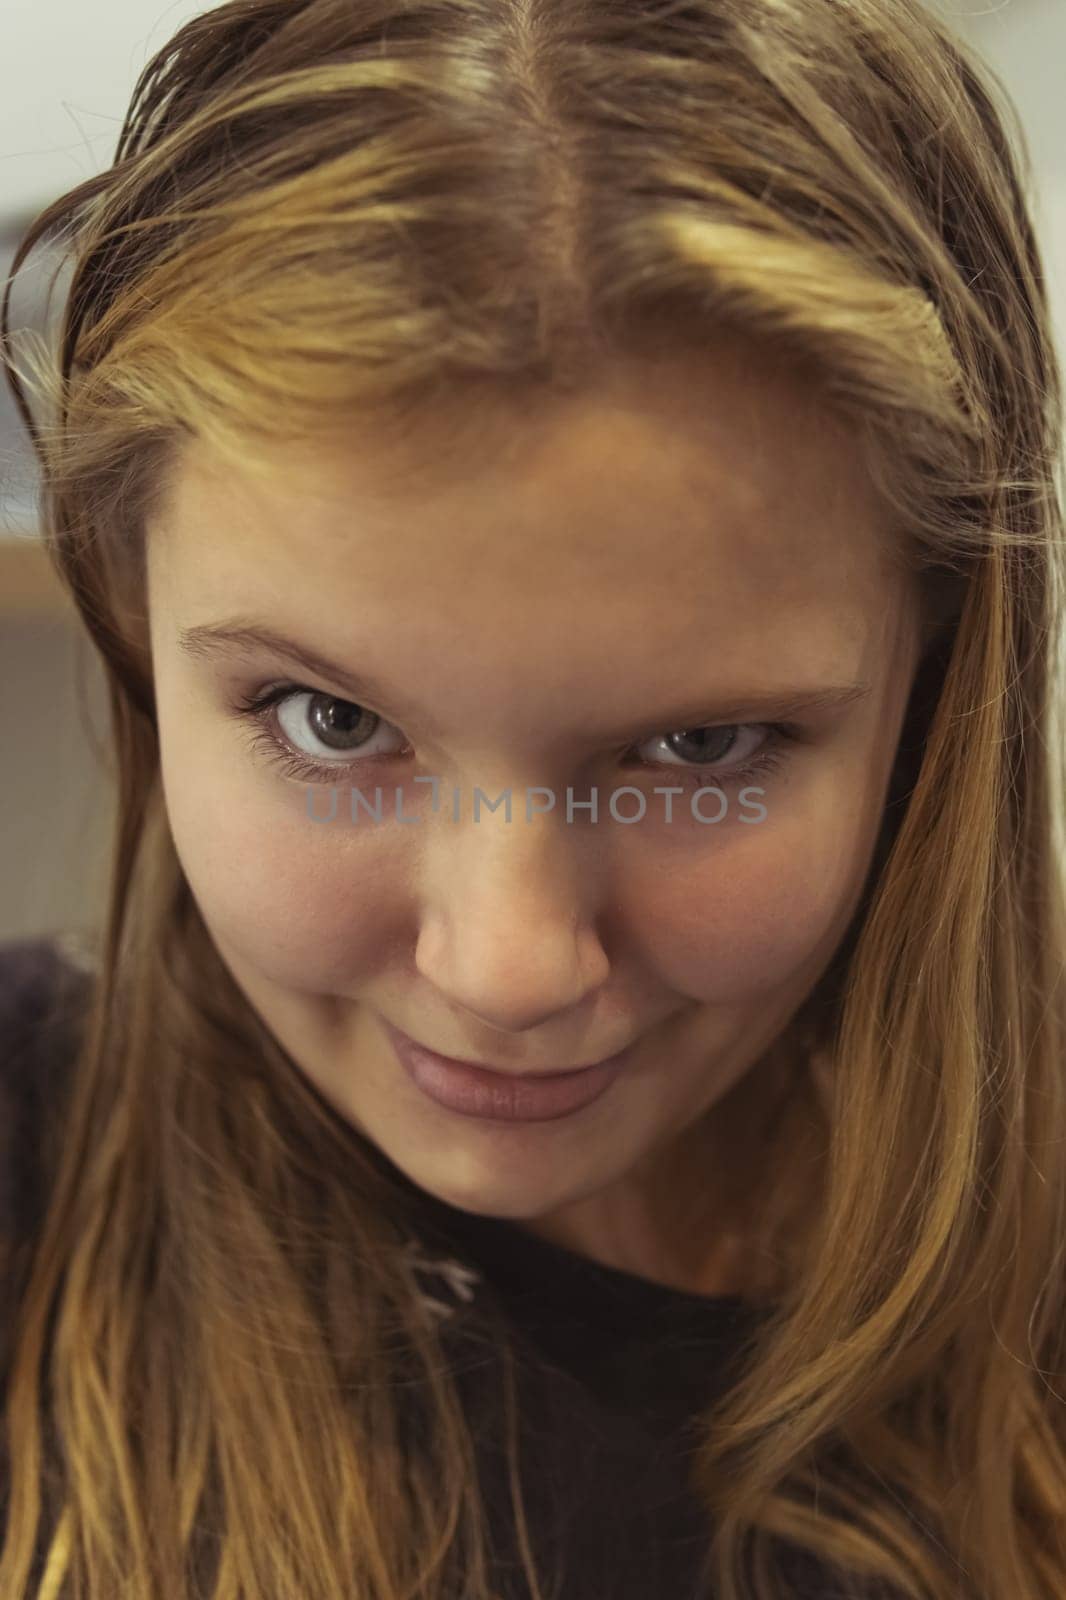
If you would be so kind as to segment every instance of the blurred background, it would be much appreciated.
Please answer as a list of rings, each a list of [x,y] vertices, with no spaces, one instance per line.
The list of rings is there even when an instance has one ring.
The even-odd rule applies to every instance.
[[[0,383],[0,739],[4,779],[0,799],[0,941],[55,933],[91,935],[102,913],[112,803],[105,756],[106,715],[102,676],[82,630],[48,566],[36,533],[36,468],[25,430],[5,383]],[[187,19],[213,7],[181,1],[165,7],[148,0],[110,0],[102,7],[69,0],[7,0],[4,10],[5,65],[0,75],[0,281],[6,280],[16,244],[31,217],[57,196],[109,165],[127,104],[140,69]],[[1061,79],[1066,55],[1066,0],[929,0],[992,64],[1019,109],[1034,161],[1034,207],[1050,275],[1059,348],[1066,351],[1066,139]],[[55,260],[39,249],[21,269],[12,294],[12,325],[47,333],[52,322],[44,290]],[[52,309],[61,305],[65,276],[59,278],[51,295]]]

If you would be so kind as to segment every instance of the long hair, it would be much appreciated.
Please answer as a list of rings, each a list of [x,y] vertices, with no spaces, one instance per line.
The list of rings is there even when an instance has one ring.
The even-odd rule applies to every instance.
[[[1066,1293],[1066,952],[1062,734],[1056,698],[1063,609],[1062,394],[1029,199],[1026,139],[999,80],[917,0],[232,0],[184,25],[140,75],[111,166],[43,210],[22,238],[3,303],[3,363],[41,467],[41,531],[106,670],[118,806],[100,961],[54,1156],[46,1211],[18,1303],[4,1419],[12,1476],[0,1593],[49,1600],[489,1599],[495,1594],[470,1430],[441,1328],[426,1314],[404,1248],[415,1222],[387,1164],[328,1107],[253,1013],[215,951],[177,862],[162,797],[144,587],[144,534],[188,440],[201,437],[251,471],[278,440],[359,443],[361,427],[426,442],[426,472],[447,470],[441,420],[476,447],[478,417],[594,388],[609,365],[671,350],[693,356],[728,331],[791,366],[850,425],[891,518],[897,559],[920,583],[928,638],[861,913],[788,1034],[787,1113],[746,1166],[767,1311],[730,1388],[702,1418],[691,1480],[708,1513],[707,1575],[724,1600],[778,1597],[775,1555],[784,1545],[912,1600],[1059,1600],[1066,1591]],[[7,308],[18,267],[37,243],[55,244],[71,270],[57,334],[16,354]],[[513,1450],[509,1482],[530,1593],[543,1594]],[[418,1428],[406,1421],[400,1395],[419,1396]]]

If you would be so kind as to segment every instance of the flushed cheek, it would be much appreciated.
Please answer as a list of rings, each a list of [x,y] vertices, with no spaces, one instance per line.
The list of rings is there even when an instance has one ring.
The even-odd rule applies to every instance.
[[[712,850],[693,858],[686,873],[630,876],[626,885],[626,921],[644,964],[668,988],[706,1004],[726,1004],[769,997],[812,967],[820,971],[843,936],[861,888],[863,874],[832,841],[782,833],[760,839],[759,848],[731,853]]]
[[[344,991],[382,960],[383,933],[403,893],[396,856],[407,843],[356,829],[315,825],[307,819],[303,791],[252,788],[236,783],[208,786],[167,782],[167,804],[175,847],[209,929],[266,978],[291,989]]]

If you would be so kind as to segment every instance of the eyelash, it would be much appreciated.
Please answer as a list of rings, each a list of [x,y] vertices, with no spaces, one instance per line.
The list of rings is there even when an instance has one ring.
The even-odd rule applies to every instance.
[[[269,715],[280,702],[300,694],[313,694],[340,701],[341,697],[331,696],[305,685],[282,683],[238,699],[234,707],[235,714],[251,724],[250,747],[263,753],[289,777],[310,783],[330,783],[352,766],[370,765],[374,758],[367,761],[320,763],[294,750],[270,725]],[[781,770],[788,761],[787,745],[798,738],[800,730],[796,725],[787,723],[726,724],[722,727],[760,726],[766,730],[767,740],[763,747],[741,767],[722,773],[712,767],[678,768],[636,758],[637,765],[645,770],[677,774],[691,781],[693,788],[716,786],[732,790]]]

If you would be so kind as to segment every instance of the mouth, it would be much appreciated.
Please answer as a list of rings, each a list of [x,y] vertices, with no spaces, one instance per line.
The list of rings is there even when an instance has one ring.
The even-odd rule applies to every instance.
[[[563,1067],[548,1066],[521,1071],[509,1066],[477,1061],[464,1058],[451,1057],[422,1044],[391,1025],[387,1025],[390,1035],[403,1041],[412,1048],[444,1065],[503,1077],[515,1082],[532,1082],[570,1077],[597,1067],[604,1067],[616,1063],[631,1047],[627,1046],[604,1057],[599,1057],[587,1063]]]
[[[633,1053],[632,1045],[586,1066],[546,1069],[523,1073],[451,1057],[427,1049],[388,1023],[384,1024],[397,1058],[411,1080],[435,1103],[461,1115],[498,1122],[530,1122],[553,1120],[584,1108],[599,1098],[623,1070]]]

